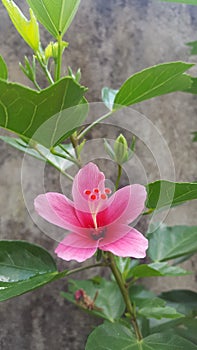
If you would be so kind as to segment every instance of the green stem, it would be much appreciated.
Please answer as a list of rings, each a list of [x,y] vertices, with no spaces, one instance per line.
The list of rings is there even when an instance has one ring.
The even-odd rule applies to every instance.
[[[78,268],[68,271],[69,270],[65,270],[59,273],[57,277],[58,277],[58,279],[69,276],[70,275],[83,271],[89,269],[100,267],[106,266],[106,264],[104,263],[97,263],[99,264],[95,264],[91,265]]]
[[[51,85],[54,84],[54,81],[52,77],[50,72],[49,71],[47,66],[43,61],[42,56],[38,53],[37,52],[36,56],[41,67],[47,78],[47,79]]]
[[[122,167],[119,163],[118,166],[118,174],[117,179],[115,185],[115,189],[118,190],[119,185],[121,176],[122,174]]]
[[[153,208],[152,210],[152,208],[148,210],[141,215],[148,215],[153,213],[155,209]]]
[[[61,78],[61,74],[62,60],[62,37],[61,33],[59,33],[58,38],[58,54],[57,61],[55,67],[55,81],[57,81]]]
[[[38,89],[40,92],[41,90],[41,88],[35,79],[31,81],[33,82],[33,83],[37,90]]]
[[[79,164],[78,160],[77,160],[73,157],[67,156],[57,152],[52,148],[51,147],[50,152],[54,155],[60,157],[69,161],[72,162],[78,166],[79,166]]]
[[[81,168],[80,155],[78,151],[78,139],[73,135],[71,135],[70,138],[70,140],[72,144],[73,148],[75,152],[75,155],[77,160],[77,164],[79,168]]]
[[[114,111],[113,110],[109,112],[96,120],[81,132],[78,136],[78,140],[79,140],[84,137],[86,133],[90,131],[93,127],[97,125],[101,122],[106,119],[110,116],[111,116]]]
[[[108,256],[110,263],[110,267],[113,274],[115,278],[120,290],[126,305],[127,313],[129,314],[131,321],[133,327],[138,341],[142,340],[142,335],[138,325],[135,313],[135,310],[131,303],[129,295],[128,290],[125,285],[125,283],[121,274],[116,264],[114,257],[112,253],[108,252]]]

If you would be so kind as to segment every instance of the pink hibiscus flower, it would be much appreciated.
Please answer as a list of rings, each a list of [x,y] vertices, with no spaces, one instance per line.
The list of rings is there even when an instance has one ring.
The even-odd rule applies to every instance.
[[[111,190],[105,187],[105,177],[95,164],[89,163],[80,170],[75,177],[72,189],[73,202],[63,195],[58,193],[48,193],[39,195],[35,200],[35,208],[38,214],[46,220],[67,230],[71,231],[57,247],[55,251],[59,257],[67,261],[74,260],[82,262],[94,255],[97,249],[111,252],[116,255],[122,257],[128,257],[141,258],[145,257],[145,253],[148,246],[148,241],[141,233],[132,227],[127,225],[131,223],[140,215],[143,210],[146,197],[146,191],[144,186],[136,184],[127,186],[119,190],[110,196]]]

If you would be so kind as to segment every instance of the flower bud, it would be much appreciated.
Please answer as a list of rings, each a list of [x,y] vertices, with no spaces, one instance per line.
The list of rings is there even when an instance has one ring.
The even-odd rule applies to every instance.
[[[52,57],[56,60],[58,56],[58,42],[50,42],[50,44],[46,47],[45,52],[45,59],[47,60],[51,57]],[[68,47],[68,42],[62,41],[61,44],[61,51],[63,54],[64,49]]]
[[[126,139],[121,133],[116,140],[114,144],[114,149],[115,159],[117,163],[121,165],[129,159],[128,144]]]

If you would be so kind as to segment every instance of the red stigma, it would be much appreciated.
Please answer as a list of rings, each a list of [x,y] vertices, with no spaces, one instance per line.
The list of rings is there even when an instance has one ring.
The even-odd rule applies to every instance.
[[[98,188],[96,188],[92,191],[97,194],[100,192]]]
[[[84,191],[85,196],[86,195],[90,195],[91,193],[91,191],[87,189],[87,190]]]
[[[105,193],[107,194],[111,194],[111,189],[109,188],[105,188]]]
[[[96,200],[97,198],[98,197],[94,194],[91,194],[90,197],[91,200]]]
[[[105,200],[107,198],[106,194],[101,194],[100,198],[101,196],[101,199]]]

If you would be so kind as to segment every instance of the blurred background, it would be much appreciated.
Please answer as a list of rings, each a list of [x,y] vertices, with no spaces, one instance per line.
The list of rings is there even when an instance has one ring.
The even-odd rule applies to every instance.
[[[116,89],[131,75],[147,67],[164,62],[182,60],[188,62],[196,62],[197,56],[190,56],[190,49],[186,46],[187,42],[197,40],[197,6],[164,3],[154,0],[83,0],[76,16],[65,37],[70,44],[65,54],[64,67],[70,66],[75,72],[80,66],[82,73],[82,84],[89,87],[87,97],[90,102],[101,102],[101,88],[107,86]],[[60,292],[66,289],[66,280],[53,283],[33,292],[0,304],[0,350],[52,350],[56,349],[65,350],[80,350],[84,349],[87,336],[100,321],[83,313],[60,296]],[[150,119],[159,130],[166,141],[173,157],[177,181],[196,181],[197,144],[192,143],[191,132],[197,130],[197,96],[180,93],[174,93],[135,105],[135,109]],[[53,254],[56,243],[40,231],[29,215],[24,203],[21,187],[21,167],[23,154],[0,141],[0,163],[1,167],[0,188],[0,220],[1,226],[0,239],[22,239],[42,245]],[[31,51],[15,30],[2,4],[0,4],[0,53],[7,63],[9,71],[9,80],[29,84],[19,68],[18,61],[24,62],[24,55],[31,56]],[[155,292],[176,288],[196,289],[196,274],[178,278],[152,278],[144,282]],[[196,215],[197,205],[196,201],[183,206],[172,209],[165,221],[170,225],[182,224],[191,225],[196,225]],[[57,178],[57,174],[53,169],[48,168],[47,179],[47,188],[53,191]],[[195,256],[189,261],[183,264],[184,268],[195,271]],[[28,7],[24,0],[16,0],[17,5],[28,15]],[[69,264],[58,259],[59,268],[65,268],[77,265],[73,262]],[[43,46],[51,39],[49,34],[42,30]],[[35,186],[34,180],[30,178],[28,191],[31,191],[31,186]],[[151,178],[156,181],[157,175],[152,169]],[[196,76],[197,68],[193,67],[191,73]],[[97,271],[90,271],[91,276],[97,274]],[[75,277],[80,278],[87,276],[87,273]],[[94,130],[93,137],[97,136],[98,131]],[[143,152],[139,147],[139,152],[143,158]],[[1,130],[1,134],[5,134],[5,130]]]

